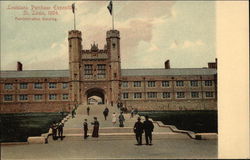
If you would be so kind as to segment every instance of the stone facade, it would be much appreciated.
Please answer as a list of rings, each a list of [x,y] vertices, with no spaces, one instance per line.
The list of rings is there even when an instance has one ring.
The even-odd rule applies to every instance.
[[[97,96],[101,98],[103,104],[114,106],[121,101],[128,109],[135,107],[141,110],[217,110],[217,61],[208,63],[208,68],[198,68],[192,69],[188,68],[176,69],[170,67],[170,61],[168,60],[163,64],[166,68],[153,69],[121,69],[120,48],[120,33],[116,30],[107,31],[106,36],[106,44],[103,49],[99,49],[97,44],[92,44],[90,49],[86,50],[82,49],[82,35],[80,31],[74,30],[68,32],[69,50],[69,70],[32,71],[22,71],[22,65],[19,61],[17,71],[1,71],[0,86],[1,91],[0,98],[0,113],[21,112],[49,112],[70,111],[76,104],[88,104],[88,97]]]

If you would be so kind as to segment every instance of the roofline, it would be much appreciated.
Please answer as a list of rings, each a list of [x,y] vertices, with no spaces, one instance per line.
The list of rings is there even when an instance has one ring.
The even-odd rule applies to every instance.
[[[121,70],[163,70],[161,69],[165,70],[178,69],[215,69],[216,71],[216,68],[172,68],[168,69],[162,68],[121,68]],[[0,70],[0,72],[7,72],[5,71],[10,72],[16,72],[31,71],[69,71],[69,69],[62,69],[60,70],[25,70],[21,71],[13,70]]]

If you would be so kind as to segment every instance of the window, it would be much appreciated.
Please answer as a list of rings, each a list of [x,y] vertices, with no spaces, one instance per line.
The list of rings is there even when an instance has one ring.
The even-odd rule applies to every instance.
[[[12,101],[13,100],[13,96],[11,95],[4,95],[4,101]]]
[[[56,94],[49,94],[49,100],[56,100],[56,96],[57,98]]]
[[[169,87],[169,81],[162,81],[162,87]]]
[[[148,81],[148,87],[155,87],[155,81]]]
[[[100,78],[105,78],[106,72],[106,65],[104,64],[98,64],[97,67],[97,77]]]
[[[213,97],[213,92],[205,92],[206,97]]]
[[[194,80],[190,81],[190,86],[195,87],[199,86],[198,85],[198,81],[197,80]]]
[[[19,87],[21,88],[19,89],[27,89],[28,88],[28,84],[26,83],[20,83]]]
[[[142,98],[142,93],[134,93],[134,97],[135,99],[140,98]]]
[[[63,100],[68,100],[68,94],[63,94],[62,97]]]
[[[134,87],[141,87],[141,82],[139,81],[134,81]]]
[[[185,98],[185,93],[183,92],[177,92],[177,98]]]
[[[170,92],[163,92],[162,97],[163,98],[170,98]]]
[[[205,86],[212,86],[212,80],[206,80],[205,82]]]
[[[28,100],[28,95],[19,95],[19,100],[22,101]]]
[[[123,93],[123,99],[128,99],[128,93]]]
[[[6,83],[4,86],[4,88],[8,90],[8,89],[12,89],[13,88],[13,84],[9,83]]]
[[[157,93],[155,92],[148,92],[147,94],[148,98],[157,98]]]
[[[176,81],[176,86],[184,86],[184,82],[182,81]]]
[[[42,100],[42,94],[36,94],[35,96],[34,94],[34,99],[35,101]]]
[[[126,81],[124,82],[122,82],[122,87],[128,87],[128,82]]]
[[[35,89],[42,89],[42,83],[35,83],[34,86]]]
[[[49,84],[49,88],[51,89],[56,88],[56,83],[52,82],[50,83]]]
[[[62,88],[64,89],[68,88],[68,83],[62,83]]]
[[[191,98],[199,98],[199,92],[191,92]]]
[[[92,75],[93,74],[92,70],[93,68],[91,64],[85,64],[84,69],[84,74],[87,75]]]

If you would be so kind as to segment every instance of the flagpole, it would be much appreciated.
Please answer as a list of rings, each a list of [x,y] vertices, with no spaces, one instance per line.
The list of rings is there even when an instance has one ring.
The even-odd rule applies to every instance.
[[[75,14],[75,10],[74,12],[74,30],[76,30],[76,25]]]
[[[114,30],[114,4],[111,5],[113,5],[112,8],[112,30]]]

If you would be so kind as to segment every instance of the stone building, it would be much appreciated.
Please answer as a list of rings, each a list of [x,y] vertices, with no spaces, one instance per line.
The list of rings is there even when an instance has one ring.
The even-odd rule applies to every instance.
[[[118,102],[122,102],[127,108],[135,107],[142,110],[217,110],[217,62],[212,62],[208,63],[208,67],[200,68],[171,68],[169,60],[166,61],[163,68],[141,69],[121,69],[120,46],[120,34],[118,30],[109,30],[106,34],[106,44],[103,49],[99,49],[97,44],[92,44],[89,50],[82,49],[82,36],[80,31],[73,30],[68,32],[69,52],[69,70],[22,70],[22,64],[18,61],[17,71],[1,71],[0,84],[1,93],[0,98],[1,112],[41,112],[70,111],[72,107],[78,104],[88,104],[90,100],[93,100],[93,96],[100,97],[101,101],[99,103],[114,107]]]

